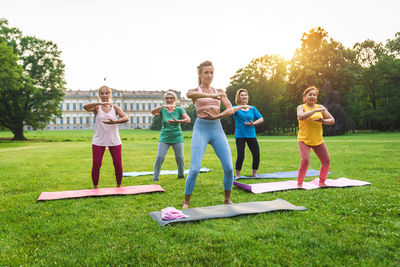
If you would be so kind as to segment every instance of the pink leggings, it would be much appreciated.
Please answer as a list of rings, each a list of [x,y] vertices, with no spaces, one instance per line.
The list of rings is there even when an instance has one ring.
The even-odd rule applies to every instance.
[[[330,162],[330,157],[327,149],[324,143],[321,144],[317,146],[311,146],[307,145],[303,142],[299,141],[301,142],[298,142],[299,146],[299,149],[301,157],[301,162],[298,173],[298,180],[297,180],[299,185],[303,183],[310,161],[310,147],[313,149],[322,164],[320,170],[319,182],[323,184],[326,180],[327,175],[329,170]]]
[[[105,146],[99,146],[92,144],[93,165],[92,166],[92,177],[93,185],[97,187],[99,179],[100,174],[100,170],[105,149]],[[121,185],[122,179],[123,170],[122,167],[122,145],[117,145],[119,146],[109,146],[109,150],[111,154],[115,171],[116,181],[117,181],[117,185]]]

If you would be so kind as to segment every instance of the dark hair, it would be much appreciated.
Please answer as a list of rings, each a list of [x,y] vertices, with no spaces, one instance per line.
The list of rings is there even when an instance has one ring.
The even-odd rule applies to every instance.
[[[199,85],[201,84],[200,75],[201,74],[204,67],[210,66],[214,68],[211,61],[205,61],[201,63],[197,68],[199,77],[198,76],[198,81]]]

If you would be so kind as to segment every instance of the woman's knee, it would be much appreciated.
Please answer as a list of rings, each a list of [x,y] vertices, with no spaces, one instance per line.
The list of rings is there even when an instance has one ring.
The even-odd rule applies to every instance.
[[[321,163],[324,165],[328,165],[329,166],[331,161],[330,160],[329,156],[328,158],[324,159]]]
[[[301,166],[308,166],[310,163],[310,159],[302,159],[301,162]]]
[[[230,165],[228,165],[223,167],[224,173],[229,174],[229,173],[233,173],[233,167],[231,163]]]

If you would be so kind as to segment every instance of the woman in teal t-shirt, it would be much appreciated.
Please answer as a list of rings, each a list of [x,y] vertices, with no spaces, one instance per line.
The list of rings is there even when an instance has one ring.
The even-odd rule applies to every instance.
[[[154,164],[153,181],[158,181],[159,174],[167,152],[170,146],[173,148],[178,168],[178,178],[184,178],[184,142],[180,125],[181,123],[186,124],[191,122],[190,118],[182,107],[176,107],[177,95],[173,92],[169,91],[164,94],[165,105],[156,108],[151,111],[153,115],[157,116],[160,115],[162,120],[162,127],[159,140],[158,151],[156,158],[155,164]]]

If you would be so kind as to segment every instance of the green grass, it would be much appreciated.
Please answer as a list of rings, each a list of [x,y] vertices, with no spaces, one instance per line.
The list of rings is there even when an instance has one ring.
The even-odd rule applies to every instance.
[[[91,188],[91,145],[92,131],[71,131],[49,132],[26,132],[26,137],[33,140],[26,142],[0,141],[0,266],[107,265],[213,265],[264,266],[269,265],[297,266],[400,266],[400,133],[360,133],[324,138],[331,156],[330,178],[346,177],[372,182],[371,186],[337,189],[324,189],[308,191],[297,190],[263,194],[252,194],[234,187],[231,198],[235,203],[272,200],[282,198],[294,204],[308,207],[307,211],[278,212],[178,224],[161,227],[147,214],[171,206],[180,208],[183,202],[184,188],[184,179],[179,179],[174,175],[160,176],[159,183],[167,192],[149,194],[35,202],[41,191],[55,191]],[[152,170],[156,152],[159,132],[144,130],[122,130],[120,135],[123,140],[123,165],[125,171],[145,171]],[[274,137],[259,137],[261,153],[260,173],[297,170],[300,160],[295,137]],[[212,148],[208,146],[202,165],[211,169],[209,173],[199,175],[190,206],[197,207],[223,204],[222,168]],[[108,152],[104,157],[100,180],[100,187],[114,187],[115,183],[111,158]],[[153,184],[151,176],[124,177],[123,186]],[[185,163],[188,168],[190,164],[190,132],[185,132]],[[251,175],[251,155],[247,148],[242,174]],[[162,169],[177,169],[171,148]],[[319,169],[320,163],[313,153],[309,169]],[[236,155],[234,138],[229,137],[233,159]],[[0,132],[0,139],[13,137],[9,132]],[[245,183],[266,182],[273,180],[249,180]]]

